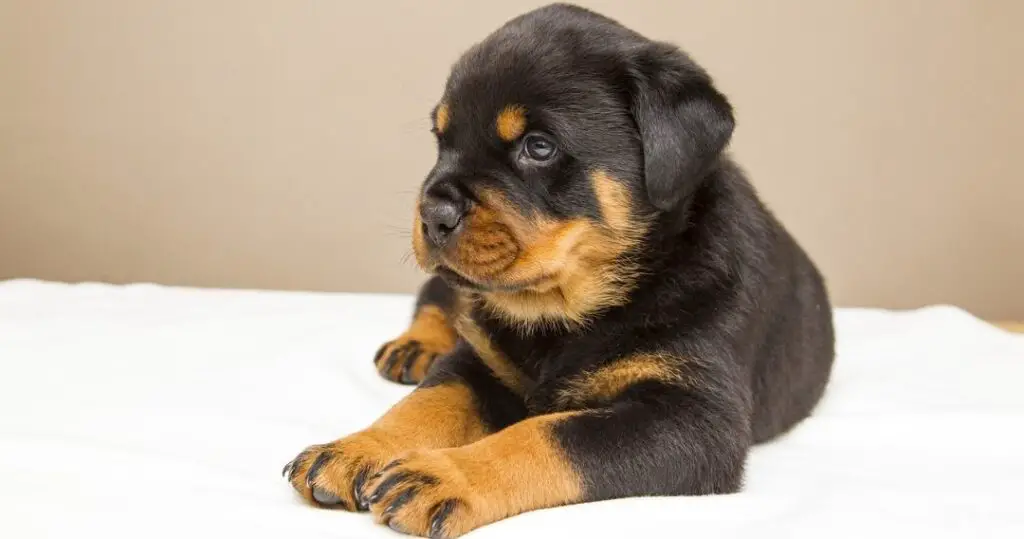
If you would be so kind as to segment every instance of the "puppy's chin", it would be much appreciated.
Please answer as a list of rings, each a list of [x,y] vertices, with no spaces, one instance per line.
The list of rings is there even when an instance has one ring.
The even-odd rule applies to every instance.
[[[493,292],[512,293],[534,291],[538,285],[542,284],[542,280],[537,280],[526,282],[509,282],[499,279],[476,280],[466,276],[451,267],[442,265],[435,266],[432,272],[442,278],[446,283],[455,288],[469,291],[482,292]]]
[[[463,290],[483,292],[489,289],[483,285],[470,280],[457,272],[445,266],[438,266],[432,271],[450,286],[454,288]]]

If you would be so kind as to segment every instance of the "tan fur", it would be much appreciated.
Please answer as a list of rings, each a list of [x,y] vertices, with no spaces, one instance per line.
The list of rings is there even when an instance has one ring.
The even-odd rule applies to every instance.
[[[387,359],[393,351],[418,342],[419,352],[416,357],[410,359],[412,367],[409,371],[413,381],[417,383],[423,380],[427,370],[436,356],[449,353],[455,346],[457,335],[452,323],[443,310],[433,305],[424,305],[417,312],[409,328],[397,338],[385,345],[383,352],[378,360],[378,367],[383,368],[387,363]],[[395,380],[399,378],[404,365],[396,362],[388,372],[382,373],[390,379]]]
[[[473,349],[483,362],[490,369],[503,385],[520,395],[525,395],[535,384],[500,351],[494,346],[487,334],[467,315],[459,317],[456,322],[456,329],[459,334]]]
[[[412,450],[454,447],[474,442],[487,435],[487,429],[478,414],[474,397],[470,389],[463,384],[452,383],[426,388],[418,388],[400,401],[368,428],[334,442],[311,448],[298,459],[292,481],[294,487],[307,499],[311,499],[311,488],[305,484],[306,474],[313,462],[324,452],[331,455],[312,484],[341,496],[349,508],[356,507],[352,494],[354,477],[366,466],[374,472],[402,454]]]
[[[561,222],[541,216],[523,224],[515,209],[497,202],[502,217],[516,224],[512,227],[523,246],[518,259],[504,273],[508,281],[532,283],[521,290],[488,292],[483,295],[490,310],[507,321],[527,330],[536,323],[553,322],[571,326],[583,324],[588,316],[603,309],[624,303],[638,273],[638,268],[622,256],[645,235],[649,222],[634,213],[631,197],[626,187],[603,171],[595,171],[590,177],[601,208],[602,222],[577,219]]]
[[[412,339],[417,340],[425,345],[428,343],[433,344],[437,348],[449,351],[454,347],[457,336],[445,312],[440,308],[434,305],[423,305],[417,312],[412,323],[404,335]]]
[[[690,382],[680,365],[686,360],[665,354],[639,354],[626,357],[602,366],[595,371],[583,373],[571,379],[556,395],[555,402],[559,408],[572,408],[597,405],[612,400],[628,388],[645,381],[656,381],[668,384],[684,385]]]
[[[498,136],[504,141],[511,142],[519,138],[525,132],[526,124],[526,108],[520,105],[507,105],[498,115],[495,122],[495,126]]]
[[[397,496],[413,485],[418,490],[410,501],[386,517],[393,524],[410,533],[426,536],[429,532],[434,508],[446,500],[455,500],[457,504],[443,524],[444,537],[457,537],[483,525],[531,510],[571,504],[582,499],[582,482],[564,452],[552,439],[551,430],[554,424],[578,414],[571,412],[534,417],[515,424],[472,444],[447,450],[415,452],[405,457],[390,473],[407,475],[408,479],[398,484],[370,508],[380,522],[384,519],[383,512]],[[424,476],[437,480],[431,485],[416,481]],[[388,477],[388,472],[377,483],[369,485],[369,490]]]
[[[439,256],[444,263],[467,278],[492,290],[482,293],[484,306],[508,323],[528,333],[538,325],[554,323],[569,327],[583,325],[589,316],[598,311],[624,303],[638,276],[639,268],[625,256],[646,233],[650,220],[637,214],[627,187],[604,171],[598,170],[589,175],[601,209],[602,219],[598,221],[580,218],[563,221],[539,214],[525,215],[497,192],[486,190],[477,193],[481,202],[467,216],[466,228],[453,246]],[[419,265],[430,272],[436,264],[425,247],[418,212],[414,219],[413,246]]]
[[[627,188],[604,171],[599,170],[589,175],[600,206],[604,223],[614,234],[618,240],[631,245],[641,238],[646,232],[648,224],[633,214],[633,202]]]
[[[436,386],[417,389],[396,404],[370,427],[385,433],[407,449],[452,447],[465,444],[481,438],[486,434],[486,428],[479,418],[474,397],[471,390],[461,383],[449,383]]]
[[[447,256],[472,279],[479,281],[498,277],[514,263],[520,252],[513,231],[501,221],[501,211],[489,206],[477,206],[467,218],[467,225],[464,232],[453,247],[454,252]]]
[[[434,128],[439,134],[444,132],[447,128],[450,120],[450,109],[447,103],[442,103],[436,108],[434,120]]]

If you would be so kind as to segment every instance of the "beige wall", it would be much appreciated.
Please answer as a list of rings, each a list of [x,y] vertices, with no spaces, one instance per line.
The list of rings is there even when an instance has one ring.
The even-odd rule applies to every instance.
[[[370,2],[267,0],[0,0],[0,278],[26,276],[60,280],[151,281],[188,285],[411,292],[421,278],[406,256],[412,196],[434,156],[426,115],[440,91],[448,67],[460,51],[508,18],[541,2],[382,0]],[[733,148],[768,202],[824,268],[837,304],[905,307],[938,302],[958,303],[990,318],[1024,317],[1024,153],[1020,149],[1024,122],[1023,3],[1012,0],[659,1],[609,0],[584,2],[651,36],[678,42],[711,70],[737,108],[739,124]]]

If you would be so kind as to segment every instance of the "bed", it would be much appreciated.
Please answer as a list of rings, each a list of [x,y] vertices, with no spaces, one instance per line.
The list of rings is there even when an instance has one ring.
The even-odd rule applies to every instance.
[[[408,296],[213,290],[147,285],[63,284],[16,279],[0,283],[0,537],[128,537],[365,538],[398,536],[364,515],[311,508],[300,502],[280,476],[281,466],[305,445],[334,438],[366,425],[409,390],[379,379],[369,361],[378,345],[404,328],[414,298]],[[815,414],[782,439],[752,451],[744,491],[735,495],[617,500],[534,512],[485,527],[470,537],[838,537],[904,536],[951,537],[1024,537],[1024,512],[1020,503],[1024,474],[1024,337],[946,305],[908,311],[841,309],[836,312],[838,358],[830,388]]]

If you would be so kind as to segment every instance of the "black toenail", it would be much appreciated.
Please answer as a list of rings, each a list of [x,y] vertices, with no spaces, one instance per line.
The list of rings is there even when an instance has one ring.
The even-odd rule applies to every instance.
[[[387,478],[376,487],[375,491],[366,499],[370,504],[375,503],[381,499],[385,494],[400,483],[408,479],[410,474],[399,472]]]
[[[434,539],[439,539],[444,537],[443,529],[445,522],[457,505],[455,500],[449,499],[441,503],[432,511],[433,515],[429,532],[429,538]]]
[[[386,377],[390,376],[390,373],[399,360],[405,353],[407,351],[405,347],[396,345],[384,361],[382,366],[379,369],[382,375]]]
[[[417,489],[415,487],[408,489],[396,496],[389,506],[382,512],[385,514],[392,514],[413,499],[417,493]]]
[[[413,356],[415,357],[409,359],[403,366],[400,376],[400,382],[403,384],[409,384],[407,385],[415,384],[415,381],[412,376],[411,370],[414,365],[416,360],[418,356]]]
[[[316,459],[310,467],[307,473],[306,482],[307,487],[312,487],[313,483],[323,467],[332,456],[330,452],[322,452]]]
[[[378,363],[387,349],[391,343],[389,342],[383,345],[379,348],[375,354],[373,362],[376,364]]]
[[[357,474],[353,481],[353,495],[356,505],[357,510],[362,511],[367,510],[368,506],[363,495],[363,491],[369,472],[369,468],[363,467]]]

